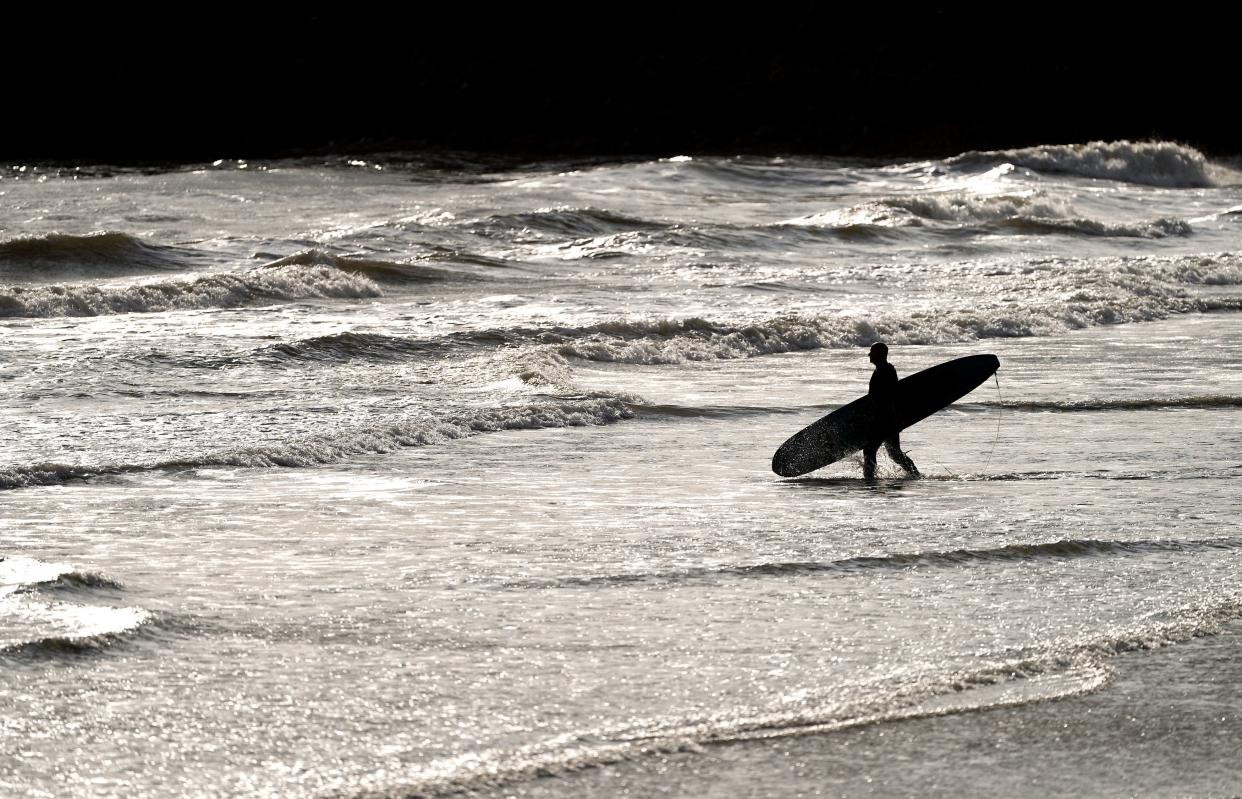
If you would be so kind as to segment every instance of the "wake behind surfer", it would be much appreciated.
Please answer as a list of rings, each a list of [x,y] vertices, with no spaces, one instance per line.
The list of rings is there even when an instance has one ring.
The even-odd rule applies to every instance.
[[[870,348],[869,359],[876,367],[870,379],[869,392],[876,410],[871,439],[864,448],[864,479],[870,481],[875,479],[876,457],[880,444],[884,444],[888,455],[912,477],[919,477],[920,473],[914,463],[900,448],[899,433],[902,425],[896,405],[898,377],[894,366],[887,361],[888,348],[883,342],[877,342]]]

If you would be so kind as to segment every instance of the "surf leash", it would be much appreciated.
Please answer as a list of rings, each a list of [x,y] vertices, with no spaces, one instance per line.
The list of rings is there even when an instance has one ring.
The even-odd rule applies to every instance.
[[[998,415],[996,432],[992,448],[986,461],[982,471],[986,472],[988,467],[997,447],[1001,425],[1001,421],[1003,414],[1003,397],[1000,390],[997,373],[993,374],[998,396]]]
[[[959,479],[959,476],[955,473],[948,467],[938,460],[933,458],[933,462],[938,465],[948,473],[951,478],[955,479]]]

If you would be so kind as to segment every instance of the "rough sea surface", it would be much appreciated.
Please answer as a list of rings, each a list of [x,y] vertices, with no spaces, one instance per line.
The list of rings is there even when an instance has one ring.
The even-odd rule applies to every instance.
[[[964,154],[937,162],[885,163],[812,158],[700,157],[507,165],[463,154],[201,164],[167,171],[2,165],[0,199],[0,795],[19,797],[404,797],[472,792],[485,796],[1218,796],[1238,794],[1242,634],[1242,172],[1178,144],[1111,142]],[[925,479],[908,480],[881,454],[881,481],[864,484],[858,458],[788,481],[770,472],[771,453],[793,432],[867,391],[867,346],[883,339],[901,376],[952,358],[991,351],[1001,359],[999,377],[901,436]]]

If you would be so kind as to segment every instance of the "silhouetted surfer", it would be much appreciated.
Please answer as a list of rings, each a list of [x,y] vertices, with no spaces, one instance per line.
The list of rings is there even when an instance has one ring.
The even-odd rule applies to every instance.
[[[896,397],[898,378],[895,368],[887,361],[888,349],[884,343],[877,342],[870,349],[869,359],[876,366],[869,384],[869,394],[877,408],[873,437],[864,448],[864,479],[873,480],[875,476],[877,451],[882,442],[889,456],[911,476],[916,478],[920,474],[914,463],[900,448],[899,432],[901,425],[896,406]]]

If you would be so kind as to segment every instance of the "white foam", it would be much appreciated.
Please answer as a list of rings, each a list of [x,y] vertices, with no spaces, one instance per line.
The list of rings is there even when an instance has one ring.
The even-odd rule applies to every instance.
[[[89,645],[134,631],[153,618],[152,614],[143,608],[84,605],[44,600],[34,596],[16,594],[0,595],[0,616],[4,622],[4,631],[0,641],[0,655],[6,650],[59,643],[80,646]]]
[[[152,617],[146,609],[78,604],[47,599],[38,592],[24,590],[70,578],[88,584],[98,584],[115,587],[114,583],[94,575],[80,573],[67,563],[42,561],[25,556],[14,556],[0,560],[0,654],[13,648],[59,642],[77,645],[105,637],[126,633],[142,625]]]
[[[785,221],[784,225],[833,229],[867,226],[894,228],[922,227],[931,224],[1002,226],[1019,230],[1074,233],[1089,235],[1158,238],[1170,235],[1185,235],[1191,232],[1189,221],[1172,219],[1153,219],[1124,224],[1108,223],[1078,215],[1069,203],[1033,193],[988,195],[957,191],[944,193],[886,197],[847,207]]]
[[[946,160],[946,164],[952,166],[1006,162],[1042,173],[1071,174],[1085,177],[1169,187],[1206,187],[1214,185],[1213,172],[1203,154],[1193,148],[1170,142],[1132,142],[1123,140],[1112,142],[1099,141],[1083,144],[1042,146],[1000,151],[974,151]]]
[[[482,433],[509,430],[554,428],[605,424],[632,416],[631,412],[620,399],[604,398],[576,401],[547,402],[496,409],[486,409],[442,419],[421,419],[353,430],[335,435],[311,437],[300,441],[209,455],[193,460],[194,465],[221,465],[255,467],[286,466],[305,466],[333,462],[356,455],[390,452],[402,447],[412,447],[445,443]]]
[[[52,582],[62,575],[73,571],[72,567],[64,563],[50,563],[23,556],[14,556],[0,560],[0,595],[11,593],[25,586],[41,583]]]
[[[378,285],[366,277],[326,266],[291,265],[234,273],[210,275],[191,280],[141,283],[125,286],[60,285],[32,287],[0,286],[0,317],[37,317],[82,316],[189,309],[230,308],[266,300],[287,300],[317,298],[360,298],[381,296],[383,292]]]
[[[873,225],[887,227],[920,226],[925,220],[957,222],[986,222],[1020,217],[1041,218],[1065,218],[1072,213],[1068,203],[1032,194],[1010,194],[987,196],[966,192],[948,192],[939,194],[905,195],[879,198],[845,208],[788,220],[782,224],[824,227],[844,227],[854,225]]]
[[[574,331],[559,330],[557,351],[564,356],[597,361],[642,364],[662,364],[746,357],[799,350],[862,346],[878,340],[905,345],[954,343],[987,338],[1049,335],[1091,326],[1157,320],[1179,313],[1242,307],[1242,299],[1201,297],[1186,291],[1189,286],[1242,284],[1242,262],[1236,256],[1226,255],[1213,258],[1129,258],[1036,264],[1011,272],[982,275],[970,266],[944,276],[956,280],[962,293],[974,288],[980,295],[967,303],[922,310],[869,315],[851,314],[781,316],[744,324],[701,319],[620,320]]]
[[[57,484],[103,475],[117,475],[168,469],[226,466],[254,468],[283,467],[302,467],[337,462],[354,456],[392,452],[400,448],[442,444],[488,432],[601,425],[633,417],[633,412],[620,397],[577,398],[477,410],[443,418],[421,418],[347,430],[343,432],[260,446],[214,452],[175,461],[125,464],[40,464],[0,469],[0,490]]]

